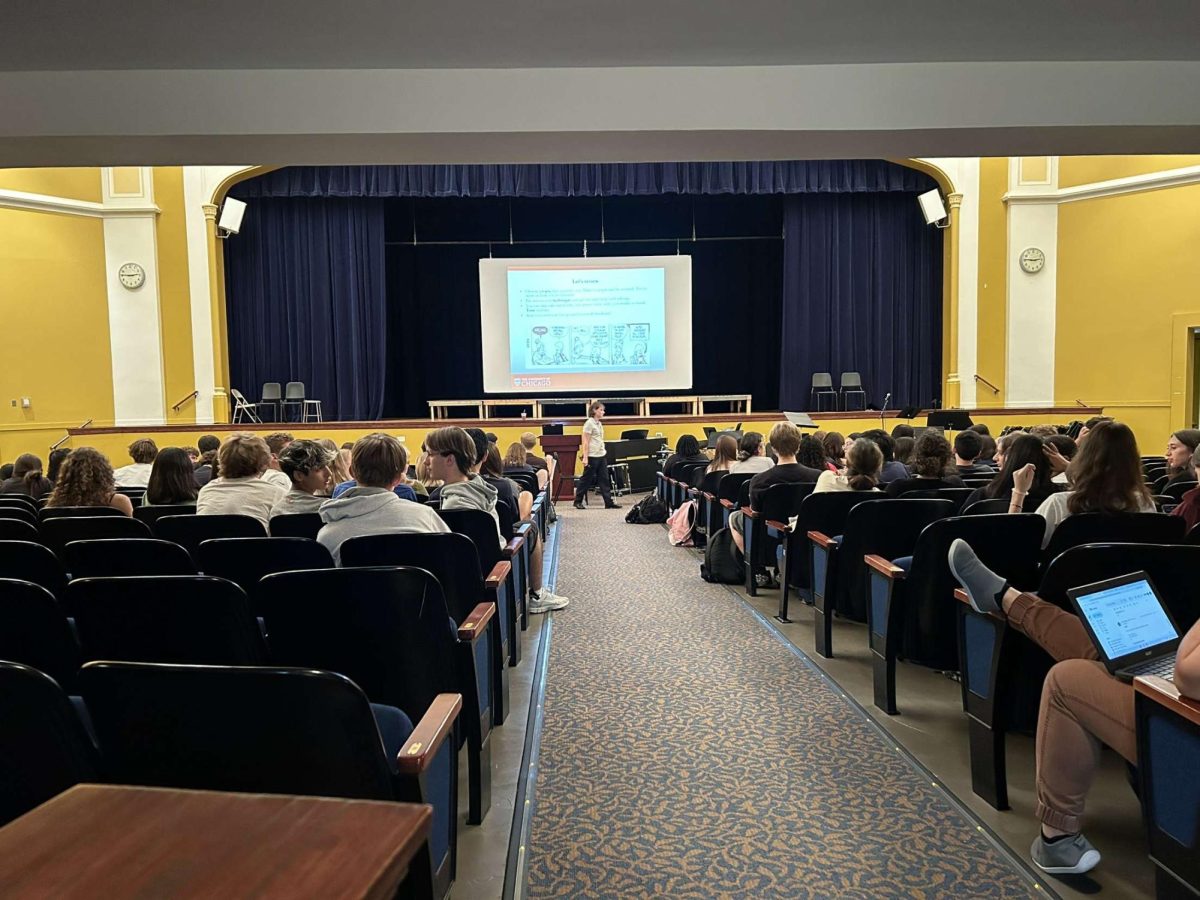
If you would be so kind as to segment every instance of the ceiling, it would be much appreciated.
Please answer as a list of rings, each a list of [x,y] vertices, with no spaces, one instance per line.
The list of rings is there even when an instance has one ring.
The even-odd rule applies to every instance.
[[[1200,19],[1193,0],[1050,2],[1043,0],[824,0],[509,0],[450,0],[403,2],[380,0],[213,0],[206,2],[36,0],[4,3],[0,16],[0,70],[435,68],[530,68],[571,66],[706,66],[969,61],[1200,60]]]

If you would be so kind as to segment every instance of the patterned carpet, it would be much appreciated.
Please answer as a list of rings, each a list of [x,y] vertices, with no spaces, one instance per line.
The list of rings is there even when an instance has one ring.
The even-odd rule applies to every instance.
[[[696,553],[671,547],[662,527],[625,525],[619,512],[575,511],[561,504],[561,543],[557,590],[571,598],[571,608],[555,614],[548,668],[540,765],[534,790],[528,897],[599,898],[662,896],[677,898],[908,898],[1045,896],[986,836],[811,668],[787,648],[725,588],[700,581]]]

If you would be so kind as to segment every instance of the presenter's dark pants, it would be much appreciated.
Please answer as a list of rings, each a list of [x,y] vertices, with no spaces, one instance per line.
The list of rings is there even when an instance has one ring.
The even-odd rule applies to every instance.
[[[605,506],[612,505],[610,481],[606,456],[589,457],[583,474],[580,479],[575,498],[575,503],[581,503],[589,490],[595,486],[599,487]]]

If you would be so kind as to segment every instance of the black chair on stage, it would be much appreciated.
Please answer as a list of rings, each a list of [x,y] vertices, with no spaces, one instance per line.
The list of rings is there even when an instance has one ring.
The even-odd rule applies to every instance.
[[[269,527],[269,534],[273,537],[306,538],[315,540],[321,528],[324,524],[319,513],[292,513],[273,516],[270,520]]]
[[[457,765],[448,738],[461,706],[457,695],[438,696],[416,727],[398,709],[373,708],[358,686],[339,673],[302,669],[92,662],[83,668],[80,681],[95,725],[103,766],[108,776],[119,783],[178,788],[431,803],[433,820],[426,853],[416,856],[399,896],[445,897],[454,875],[456,838],[455,815]]]
[[[72,507],[58,506],[52,507],[43,505],[38,512],[39,522],[45,522],[51,519],[65,517],[98,517],[107,516],[128,518],[120,511],[108,506],[90,506]]]
[[[866,393],[864,389],[860,372],[842,372],[840,378],[839,392],[843,410],[850,410],[849,396],[855,394],[860,396],[862,405],[859,409],[866,409]]]
[[[267,537],[266,529],[259,520],[245,515],[182,515],[164,517],[155,522],[155,536],[182,545],[196,560],[200,542],[211,539],[242,537]]]
[[[0,540],[0,578],[5,578],[31,582],[45,588],[61,602],[64,598],[67,578],[63,563],[51,550],[40,543],[29,541]]]
[[[50,676],[31,667],[10,661],[0,661],[0,719],[5,725],[0,731],[0,825],[6,824],[76,784],[98,781],[96,753],[75,708],[63,689]]]
[[[1124,513],[1120,514],[1080,513],[1069,516],[1058,525],[1042,553],[1043,571],[1047,570],[1052,561],[1068,549],[1085,544],[1104,543],[1170,544],[1182,542],[1186,534],[1186,523],[1182,518],[1155,513]]]
[[[198,565],[205,574],[225,579],[238,585],[251,600],[252,606],[257,607],[257,589],[262,578],[280,572],[334,568],[334,562],[328,549],[310,537],[266,537],[224,538],[204,540],[198,548]]]
[[[154,531],[158,520],[167,516],[173,516],[195,514],[196,508],[194,504],[166,504],[162,505],[140,506],[134,508],[134,518],[145,523]]]
[[[0,517],[0,541],[20,541],[40,543],[42,539],[37,527],[24,521]]]
[[[973,791],[997,809],[1008,809],[1004,739],[1008,729],[1032,730],[1036,727],[1042,684],[1054,661],[1040,647],[1007,625],[1006,618],[975,613],[959,590],[960,640],[964,705],[968,713],[970,751]],[[1069,610],[1068,589],[1141,570],[1147,572],[1179,627],[1186,630],[1200,617],[1200,603],[1195,590],[1195,574],[1200,568],[1200,547],[1179,544],[1099,543],[1074,546],[1052,560],[1042,576],[1038,596]]]
[[[825,492],[818,494],[811,494],[803,499],[799,507],[797,525],[787,534],[784,546],[782,585],[779,611],[776,617],[780,622],[789,623],[788,612],[791,590],[795,589],[805,604],[813,602],[812,564],[814,551],[809,538],[810,531],[835,536],[844,533],[846,520],[850,511],[861,502],[880,499],[880,494],[873,492]]]
[[[488,626],[489,638],[475,644],[477,671],[481,673],[480,692],[489,694],[493,725],[500,726],[508,715],[509,685],[506,608],[500,597],[508,575],[508,566],[500,563],[486,580],[481,577],[478,556],[472,540],[463,534],[388,534],[361,536],[347,540],[340,549],[341,563],[346,567],[409,566],[426,570],[439,582],[450,616],[460,627],[464,627],[481,602],[496,605],[495,621]]]
[[[44,543],[61,557],[65,547],[69,542],[108,539],[151,538],[151,531],[145,524],[134,519],[122,516],[116,517],[107,516],[87,517],[70,516],[48,519],[41,523],[40,532]]]
[[[1037,562],[1045,525],[1043,518],[1032,514],[953,517],[932,522],[919,533],[910,561],[903,565],[880,556],[867,556],[869,588],[868,619],[869,642],[872,655],[875,705],[889,714],[896,714],[895,665],[897,658],[933,669],[955,671],[959,668],[957,614],[954,592],[958,584],[949,569],[948,552],[952,541],[962,539],[975,548],[983,563],[1017,588],[1032,589],[1037,581]]]
[[[813,548],[813,589],[816,618],[814,631],[816,651],[823,656],[832,657],[832,620],[834,612],[853,621],[865,622],[867,618],[867,568],[863,558],[871,554],[890,559],[911,555],[921,532],[930,523],[949,516],[954,508],[950,500],[930,499],[911,500],[900,498],[868,501],[857,505],[848,513],[841,541],[819,532],[810,532]]]
[[[29,582],[0,578],[0,660],[8,660],[30,666],[50,676],[68,693],[75,693],[76,676],[82,661],[78,642],[62,609],[53,595],[43,587]]]
[[[836,410],[838,406],[838,393],[834,390],[832,375],[827,372],[817,372],[812,375],[810,394],[810,408],[816,411],[821,411],[821,398],[827,396],[832,398],[832,409]]]
[[[755,508],[753,503],[742,507],[742,530],[745,570],[745,588],[750,596],[758,595],[754,572],[759,568],[778,563],[777,549],[791,531],[789,519],[798,515],[803,500],[814,492],[815,483],[775,484],[760,494],[759,507]]]
[[[68,542],[61,555],[67,570],[73,578],[147,576],[196,575],[196,568],[186,550],[177,544],[148,537],[87,539]]]
[[[428,572],[417,568],[383,567],[282,573],[266,577],[261,584],[262,613],[271,636],[272,657],[277,663],[338,671],[358,685],[371,701],[399,708],[413,718],[420,716],[438,694],[450,692],[463,696],[463,711],[456,749],[466,743],[469,757],[469,824],[480,824],[490,807],[490,735],[492,721],[486,671],[478,671],[477,645],[487,643],[483,633],[494,613],[491,604],[479,603],[462,625],[454,625],[439,584]]]
[[[261,634],[244,592],[234,583],[210,576],[156,576],[119,578],[93,578],[73,580],[67,587],[67,611],[74,616],[84,659],[224,665],[261,665],[267,657]]]

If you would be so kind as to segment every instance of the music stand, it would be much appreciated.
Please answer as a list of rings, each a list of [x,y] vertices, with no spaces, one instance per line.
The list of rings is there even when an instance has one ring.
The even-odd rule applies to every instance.
[[[938,411],[932,411],[928,414],[926,425],[940,427],[945,430],[958,431],[967,430],[974,424],[966,410],[942,410]]]

